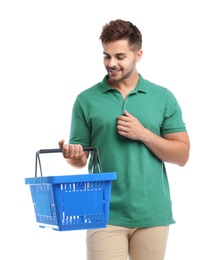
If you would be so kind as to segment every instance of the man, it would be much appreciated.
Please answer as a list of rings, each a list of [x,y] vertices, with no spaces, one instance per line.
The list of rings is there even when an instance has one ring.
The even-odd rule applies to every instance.
[[[83,151],[83,147],[95,146],[99,150],[103,171],[108,172],[116,171],[118,179],[112,183],[112,187],[109,222],[107,228],[87,231],[87,260],[126,260],[129,256],[129,260],[163,260],[165,256],[166,245],[168,236],[169,225],[175,223],[172,214],[171,200],[167,175],[164,162],[172,163],[183,167],[187,162],[189,157],[190,143],[186,128],[182,118],[182,111],[174,95],[167,89],[145,80],[137,70],[136,65],[142,58],[142,35],[138,28],[129,21],[115,20],[103,26],[100,38],[103,47],[104,63],[107,73],[103,80],[95,85],[79,94],[73,106],[70,139],[68,145],[62,139],[59,144],[64,156],[72,166],[80,168],[86,166],[89,153]]]

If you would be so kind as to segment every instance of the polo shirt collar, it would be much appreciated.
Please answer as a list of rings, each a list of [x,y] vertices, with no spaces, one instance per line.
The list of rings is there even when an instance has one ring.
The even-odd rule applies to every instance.
[[[139,78],[136,88],[131,92],[134,93],[141,92],[146,94],[148,89],[148,81],[144,79],[141,75],[142,74],[139,74]],[[105,76],[101,82],[100,81],[100,86],[102,93],[107,93],[108,91],[112,91],[115,89],[112,89],[109,85],[107,81],[108,77],[108,75],[105,75]]]

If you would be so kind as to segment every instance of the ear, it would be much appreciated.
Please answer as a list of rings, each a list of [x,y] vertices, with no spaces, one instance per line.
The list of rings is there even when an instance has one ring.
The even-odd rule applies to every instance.
[[[144,51],[140,50],[136,53],[136,62],[139,62],[143,54],[143,52]]]

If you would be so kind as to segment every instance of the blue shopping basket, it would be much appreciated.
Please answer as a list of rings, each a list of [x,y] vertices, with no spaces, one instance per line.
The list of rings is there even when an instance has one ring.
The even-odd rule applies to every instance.
[[[109,172],[103,173],[97,148],[93,147],[84,148],[85,151],[89,151],[92,153],[93,163],[93,172],[97,164],[99,172],[91,174],[68,175],[56,176],[48,176],[44,177],[42,174],[42,169],[40,159],[40,154],[45,153],[52,153],[63,152],[59,149],[42,149],[36,152],[36,156],[35,177],[29,178],[25,178],[25,184],[29,185],[36,218],[36,220],[41,228],[48,227],[59,231],[88,229],[101,228],[105,228],[109,219],[109,215],[111,191],[112,181],[117,179],[116,172]],[[41,177],[37,177],[37,165],[39,165]]]

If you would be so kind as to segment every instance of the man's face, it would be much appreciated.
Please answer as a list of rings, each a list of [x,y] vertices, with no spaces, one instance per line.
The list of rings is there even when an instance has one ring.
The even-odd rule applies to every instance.
[[[122,81],[122,80],[128,78],[131,74],[132,76],[132,72],[136,70],[136,63],[140,60],[142,53],[142,51],[133,52],[130,48],[127,40],[118,40],[120,41],[115,41],[107,43],[103,45],[104,63],[104,65],[108,73],[110,80],[115,82]]]

